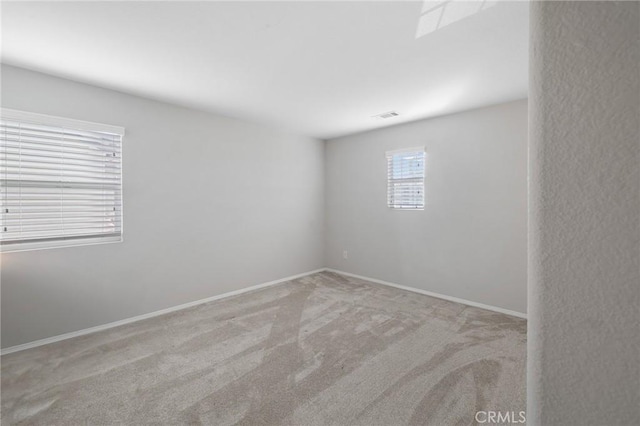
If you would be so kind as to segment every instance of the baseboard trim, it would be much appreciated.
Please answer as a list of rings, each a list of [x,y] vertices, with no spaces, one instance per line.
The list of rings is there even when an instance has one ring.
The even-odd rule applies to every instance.
[[[217,300],[253,291],[324,271],[328,271],[412,292],[463,304],[525,319],[527,315],[523,313],[441,294],[394,283],[330,268],[322,268],[256,285],[210,297],[182,304],[145,314],[116,321],[101,325],[21,344],[0,350],[0,356],[9,354],[49,344],[77,337],[102,331],[143,320],[159,316]]]
[[[10,347],[0,350],[0,355],[5,355],[49,344],[77,337],[102,331],[143,320],[181,310],[202,304],[229,297],[253,291],[324,271],[325,267],[315,270],[275,280],[245,288],[190,302],[148,313],[80,330],[30,342]]]
[[[330,268],[325,268],[326,271],[332,272],[372,282],[396,288],[421,294],[462,304],[488,310],[501,313],[512,316],[527,319],[527,315],[524,313],[493,306],[471,301],[468,300],[415,288],[364,276],[350,273],[343,271]]]

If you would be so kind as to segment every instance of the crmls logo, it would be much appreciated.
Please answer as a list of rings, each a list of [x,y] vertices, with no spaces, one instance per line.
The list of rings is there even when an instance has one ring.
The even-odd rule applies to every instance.
[[[492,411],[478,411],[475,415],[475,421],[480,424],[511,424],[526,423],[526,414],[523,410],[517,413],[513,411],[508,412]]]

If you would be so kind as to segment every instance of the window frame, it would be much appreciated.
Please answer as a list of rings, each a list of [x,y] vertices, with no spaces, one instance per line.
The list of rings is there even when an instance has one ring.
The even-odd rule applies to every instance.
[[[426,204],[425,190],[426,168],[426,150],[424,146],[419,146],[417,147],[413,147],[391,150],[385,152],[385,157],[387,164],[387,207],[392,210],[407,211],[424,211]],[[392,165],[394,156],[402,154],[413,154],[416,153],[423,153],[422,170],[422,176],[417,178],[392,179],[393,170]],[[416,182],[421,184],[422,201],[421,205],[412,206],[399,204],[394,204],[391,202],[392,188],[393,183],[403,181],[408,182]]]
[[[124,127],[80,120],[1,107],[0,112],[0,118],[7,121],[13,121],[38,125],[60,127],[71,130],[89,131],[120,135],[119,176],[119,187],[120,217],[119,235],[102,236],[98,235],[74,236],[62,237],[56,239],[45,237],[41,238],[27,239],[9,244],[0,244],[0,253],[5,253],[47,249],[116,243],[124,241],[124,173],[123,169],[124,161],[123,151],[125,131]],[[4,172],[0,172],[0,182],[5,181]]]

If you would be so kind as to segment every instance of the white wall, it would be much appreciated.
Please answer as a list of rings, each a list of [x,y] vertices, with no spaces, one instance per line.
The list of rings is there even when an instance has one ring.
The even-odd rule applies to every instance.
[[[2,66],[2,106],[16,109],[123,126],[127,129],[123,149],[124,203],[124,243],[2,254],[2,348],[110,322],[323,267],[323,160],[324,142],[288,134],[231,119],[195,111],[7,66]]]
[[[530,242],[528,382],[528,423],[535,425],[640,425],[640,328],[640,44],[640,2],[574,2],[531,2],[531,57]]]
[[[527,157],[527,102],[523,100],[461,113],[392,127],[328,141],[326,148],[326,221],[327,233],[325,259],[328,267],[366,276],[520,312],[526,311]],[[386,166],[385,151],[414,146],[426,146],[426,207],[424,211],[402,211],[389,209],[386,205]],[[343,259],[343,250],[348,250],[348,260]]]

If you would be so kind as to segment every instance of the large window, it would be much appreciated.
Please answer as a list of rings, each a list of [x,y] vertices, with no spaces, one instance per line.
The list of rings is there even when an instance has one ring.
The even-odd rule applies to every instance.
[[[420,210],[424,208],[425,151],[423,147],[418,148],[412,148],[395,151],[386,152],[388,173],[387,178],[388,185],[387,194],[387,199],[388,207],[396,209],[407,209]]]
[[[119,127],[73,120],[6,109],[2,109],[0,124],[0,248],[2,252],[121,241],[122,237],[122,138],[125,130]]]

